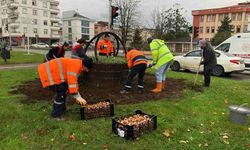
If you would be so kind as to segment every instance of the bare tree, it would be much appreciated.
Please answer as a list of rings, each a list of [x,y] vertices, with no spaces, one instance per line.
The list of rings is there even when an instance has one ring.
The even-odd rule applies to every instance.
[[[139,14],[138,8],[140,3],[140,0],[115,0],[114,2],[115,6],[117,6],[119,8],[120,12],[120,16],[118,20],[120,27],[121,37],[124,44],[126,45],[127,41],[128,33],[131,32],[132,28],[137,22],[137,18]]]
[[[154,33],[153,37],[155,38],[159,38],[160,40],[163,36],[164,32],[164,19],[163,12],[161,12],[161,10],[157,8],[155,8],[152,13],[153,27],[154,31],[153,35]]]

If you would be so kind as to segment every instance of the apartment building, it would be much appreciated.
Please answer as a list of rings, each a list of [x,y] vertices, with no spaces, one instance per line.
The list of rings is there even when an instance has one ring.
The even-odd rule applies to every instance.
[[[96,35],[100,33],[109,31],[109,26],[108,28],[109,24],[108,22],[101,21],[97,21],[99,22],[95,23],[95,35]]]
[[[59,41],[60,37],[59,32],[60,28],[59,25],[60,19],[58,15],[60,11],[58,7],[59,3],[59,0],[0,0],[0,38],[5,39],[11,35],[12,40],[14,43],[18,43],[18,45],[24,45],[26,37],[30,36],[30,43],[44,42],[48,44]],[[6,30],[6,26],[8,26],[8,31]]]
[[[63,26],[63,37],[64,41],[68,41],[73,43],[77,41],[78,39],[82,38],[86,40],[89,40],[93,38],[95,34],[94,30],[94,26],[95,22],[94,20],[81,15],[77,12],[73,10],[71,11],[67,11],[63,12],[62,20]]]
[[[240,3],[236,5],[227,7],[211,9],[200,10],[196,10],[192,11],[193,19],[193,26],[199,28],[199,35],[198,39],[204,39],[209,41],[213,38],[217,31],[219,26],[221,25],[221,21],[224,17],[228,16],[232,20],[232,24],[234,28],[233,30],[234,34],[245,32],[247,32],[249,22],[248,17],[249,19],[250,13],[250,5],[249,1],[244,3]]]

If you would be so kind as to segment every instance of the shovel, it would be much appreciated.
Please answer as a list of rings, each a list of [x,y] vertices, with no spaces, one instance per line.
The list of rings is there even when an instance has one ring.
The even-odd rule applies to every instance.
[[[197,82],[198,77],[200,70],[201,65],[200,64],[202,61],[202,56],[201,58],[198,69],[196,73],[196,76],[194,82],[194,88]]]

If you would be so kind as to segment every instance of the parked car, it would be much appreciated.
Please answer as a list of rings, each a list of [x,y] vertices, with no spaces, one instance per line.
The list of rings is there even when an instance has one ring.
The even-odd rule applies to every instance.
[[[62,46],[64,44],[61,42],[58,42],[54,43],[50,46],[53,48],[53,47]]]
[[[38,43],[36,44],[32,44],[31,47],[38,48],[49,48],[49,45],[45,43]]]
[[[245,66],[244,59],[239,57],[236,57],[228,53],[216,50],[215,51],[217,59],[217,64],[212,73],[216,76],[221,76],[230,74],[233,72],[242,72],[245,70]],[[192,71],[196,71],[198,70],[201,59],[202,54],[202,50],[194,50],[196,51],[192,51],[182,56],[175,56],[175,59],[172,65],[171,66],[171,70],[175,71],[179,71],[181,69]],[[203,64],[200,68],[200,71],[203,72]]]
[[[244,58],[247,70],[250,70],[250,37],[250,33],[242,33],[233,36],[229,38],[216,47],[215,49],[218,50],[226,52],[238,57]]]

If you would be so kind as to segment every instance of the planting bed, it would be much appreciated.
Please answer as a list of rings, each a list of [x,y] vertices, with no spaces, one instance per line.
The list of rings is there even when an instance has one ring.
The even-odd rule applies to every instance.
[[[135,114],[120,118],[113,118],[112,121],[112,130],[113,132],[121,137],[128,139],[135,139],[141,136],[146,132],[150,132],[151,131],[156,130],[157,126],[157,116],[144,113],[140,110],[136,110],[138,111],[135,111]]]
[[[145,86],[144,93],[142,94],[137,93],[136,86],[137,80],[134,80],[133,89],[130,94],[126,95],[120,94],[120,92],[123,88],[123,84],[119,83],[113,84],[115,85],[106,84],[106,86],[100,87],[93,85],[89,84],[80,83],[80,88],[79,92],[81,93],[82,97],[86,99],[89,103],[92,100],[110,98],[116,104],[130,104],[139,103],[147,101],[151,101],[162,100],[162,99],[170,101],[182,96],[185,87],[190,88],[185,82],[185,80],[179,79],[180,80],[172,79],[168,79],[166,83],[167,90],[161,93],[157,94],[152,93],[151,91],[155,86],[155,77],[152,75],[145,75]],[[25,82],[17,87],[12,87],[16,89],[10,92],[12,94],[21,94],[25,96],[21,101],[24,103],[33,103],[41,101],[52,101],[54,94],[49,88],[43,89],[40,80],[36,79],[37,80]],[[67,101],[69,105],[75,102],[69,95]]]

